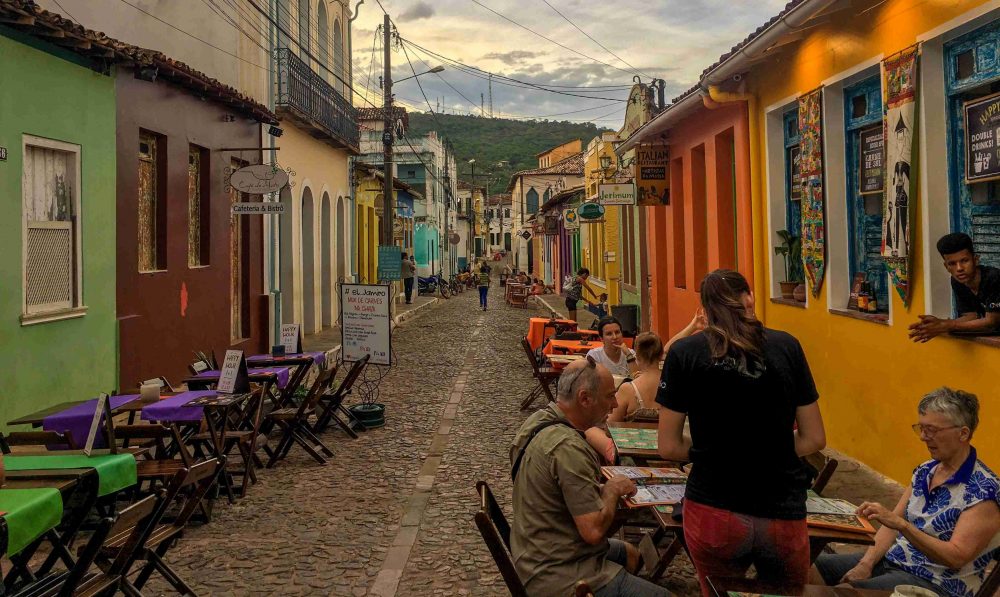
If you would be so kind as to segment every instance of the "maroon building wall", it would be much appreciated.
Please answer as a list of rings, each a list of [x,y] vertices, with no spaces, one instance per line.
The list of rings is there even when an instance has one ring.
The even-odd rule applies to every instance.
[[[268,336],[263,278],[263,216],[241,216],[246,239],[243,246],[249,258],[247,279],[249,303],[244,309],[249,321],[249,336],[236,344],[231,343],[231,317],[230,196],[225,187],[226,169],[234,158],[250,163],[260,163],[260,151],[218,151],[223,148],[249,148],[260,146],[260,125],[225,106],[198,97],[167,82],[137,80],[130,69],[121,68],[117,78],[117,308],[119,327],[119,384],[127,392],[141,380],[163,375],[175,385],[187,375],[187,365],[194,360],[193,350],[216,351],[220,359],[227,348],[241,349],[249,355],[265,350]],[[138,260],[139,129],[164,136],[160,160],[165,159],[165,234],[166,270],[140,274]],[[208,149],[208,164],[202,165],[202,176],[209,176],[208,195],[202,194],[202,203],[209,205],[209,265],[191,268],[188,264],[188,159],[190,143]],[[226,115],[235,115],[235,121],[227,122]]]

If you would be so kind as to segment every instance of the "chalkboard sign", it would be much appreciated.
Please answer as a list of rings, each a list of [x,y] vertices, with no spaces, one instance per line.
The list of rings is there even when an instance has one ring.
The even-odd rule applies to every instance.
[[[964,104],[965,133],[965,179],[967,183],[982,182],[1000,178],[1000,149],[997,144],[1000,139],[1000,93],[969,101]]]
[[[884,168],[884,132],[883,127],[881,123],[860,131],[859,193],[863,195],[883,192],[885,175]]]

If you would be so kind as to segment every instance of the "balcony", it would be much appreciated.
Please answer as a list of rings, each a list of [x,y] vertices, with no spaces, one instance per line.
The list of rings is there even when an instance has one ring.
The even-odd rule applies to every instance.
[[[275,53],[277,72],[275,109],[280,117],[290,119],[314,137],[321,140],[338,149],[344,149],[356,156],[359,152],[360,136],[357,121],[357,110],[330,84],[287,48],[279,48]]]

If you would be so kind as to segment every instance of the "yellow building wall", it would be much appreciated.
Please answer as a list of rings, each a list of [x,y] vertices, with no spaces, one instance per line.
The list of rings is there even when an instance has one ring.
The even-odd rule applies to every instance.
[[[356,206],[355,211],[357,234],[356,242],[354,248],[355,262],[362,283],[373,284],[377,282],[377,254],[380,220],[375,211],[376,200],[380,201],[382,196],[382,181],[376,178],[362,179],[356,192]]]
[[[825,286],[819,297],[810,297],[807,309],[771,303],[768,299],[772,245],[764,214],[768,213],[765,163],[765,107],[818,87],[825,80],[880,55],[888,56],[916,43],[917,37],[985,3],[978,1],[937,1],[889,0],[881,4],[873,2],[832,14],[829,22],[814,29],[784,61],[773,59],[752,69],[747,90],[755,96],[749,107],[757,125],[751,127],[752,193],[755,211],[754,251],[757,310],[767,326],[788,331],[801,340],[818,386],[830,446],[848,453],[899,482],[908,482],[915,465],[929,458],[925,448],[909,427],[917,421],[916,404],[924,393],[943,385],[977,393],[982,404],[981,423],[974,442],[982,459],[993,466],[1000,466],[1000,406],[995,372],[1000,370],[1000,348],[949,338],[937,338],[926,344],[913,344],[908,338],[907,327],[926,311],[924,261],[930,259],[930,267],[940,267],[940,256],[924,254],[925,232],[921,214],[922,192],[911,199],[912,295],[910,308],[905,308],[895,291],[890,291],[893,320],[889,327],[829,313]],[[855,16],[870,3],[874,7],[861,18]],[[945,164],[931,166],[945,176]],[[947,201],[948,197],[933,197],[931,201]],[[842,250],[828,245],[827,252]],[[944,113],[929,116],[943,120]]]
[[[604,261],[605,276],[608,286],[607,292],[609,296],[608,301],[609,306],[620,304],[620,266],[621,252],[619,227],[621,208],[616,206],[607,206],[605,216],[605,221],[603,225],[604,239],[603,252],[614,253],[614,261],[608,261],[603,255],[599,257]]]

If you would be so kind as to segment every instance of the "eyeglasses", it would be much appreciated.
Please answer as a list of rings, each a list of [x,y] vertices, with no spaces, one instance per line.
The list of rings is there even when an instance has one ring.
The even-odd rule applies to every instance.
[[[563,373],[560,377],[559,384],[560,388],[564,382],[567,384],[566,394],[571,395],[574,387],[580,375],[586,368],[579,368]],[[592,356],[588,354],[586,360],[588,367],[592,369],[596,368],[597,362]]]
[[[937,427],[919,424],[913,424],[911,427],[915,434],[922,438],[925,437],[932,440],[939,432],[962,427],[961,425],[955,425],[941,428]]]

